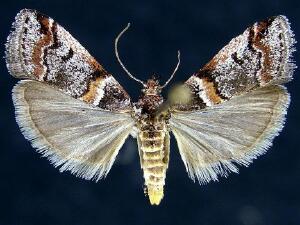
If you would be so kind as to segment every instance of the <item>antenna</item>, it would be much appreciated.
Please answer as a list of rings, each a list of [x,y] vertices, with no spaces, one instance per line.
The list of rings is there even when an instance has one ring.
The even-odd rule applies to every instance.
[[[167,86],[168,84],[173,78],[179,67],[180,63],[180,52],[178,49],[178,56],[177,54],[178,60],[178,62],[173,72],[170,77],[165,83],[163,86],[160,87],[163,88]]]
[[[131,78],[136,81],[140,83],[145,87],[146,86],[143,81],[142,81],[135,77],[130,73],[122,62],[119,56],[118,49],[118,42],[120,38],[128,29],[130,27],[130,23],[128,23],[126,27],[122,30],[116,38],[115,41],[115,54],[119,63],[123,69],[128,75]]]

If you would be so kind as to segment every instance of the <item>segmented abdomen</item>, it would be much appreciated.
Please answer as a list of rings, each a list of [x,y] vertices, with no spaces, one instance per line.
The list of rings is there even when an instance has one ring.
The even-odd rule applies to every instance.
[[[166,171],[168,167],[169,157],[169,134],[166,128],[166,124],[164,122],[143,126],[138,136],[139,144],[139,149],[141,164],[144,174],[145,183],[151,204],[156,204],[158,205],[163,197],[163,188],[165,184]]]

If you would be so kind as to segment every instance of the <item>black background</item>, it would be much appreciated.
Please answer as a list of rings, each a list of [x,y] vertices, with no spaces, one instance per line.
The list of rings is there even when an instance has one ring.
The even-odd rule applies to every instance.
[[[240,175],[233,174],[227,179],[221,177],[220,182],[202,186],[189,180],[173,137],[172,138],[170,166],[167,175],[165,197],[158,207],[151,206],[143,193],[143,179],[139,164],[136,142],[131,137],[125,144],[107,178],[98,183],[82,180],[71,175],[67,172],[61,174],[45,159],[35,152],[22,135],[14,119],[14,110],[11,99],[11,89],[17,81],[8,74],[3,57],[5,41],[16,13],[23,8],[33,8],[51,16],[63,26],[90,51],[108,71],[110,71],[129,93],[133,100],[137,100],[141,87],[126,76],[115,59],[113,43],[115,37],[127,23],[131,22],[132,26],[121,41],[120,52],[129,69],[138,77],[144,80],[154,73],[160,76],[161,81],[166,80],[177,62],[176,53],[180,48],[182,56],[182,62],[174,82],[185,80],[203,65],[222,47],[232,38],[240,33],[248,26],[255,22],[274,15],[283,14],[289,18],[297,40],[300,32],[300,1],[269,0],[265,1],[193,1],[106,1],[60,1],[56,0],[20,1],[12,1],[1,2],[0,11],[1,74],[0,79],[0,149],[0,225],[65,225],[69,224],[80,225],[101,224],[110,225],[123,224],[166,225],[187,224],[216,225],[265,225],[300,224],[300,198],[299,193],[300,177],[299,124],[300,103],[299,80],[298,69],[294,75],[295,79],[287,85],[292,97],[292,101],[288,111],[286,126],[267,154],[259,158],[248,168],[240,168]],[[299,53],[294,53],[294,59],[299,62]]]

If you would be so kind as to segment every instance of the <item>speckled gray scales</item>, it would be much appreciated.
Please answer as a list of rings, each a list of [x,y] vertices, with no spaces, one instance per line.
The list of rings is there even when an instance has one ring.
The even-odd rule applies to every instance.
[[[112,166],[119,151],[130,133],[137,140],[141,166],[143,170],[146,188],[151,204],[159,204],[163,197],[166,174],[169,162],[170,146],[170,131],[174,134],[180,154],[189,175],[193,180],[197,179],[201,184],[218,180],[220,176],[226,176],[231,172],[238,172],[238,165],[248,166],[256,158],[265,153],[284,126],[285,118],[290,100],[290,96],[283,84],[292,79],[293,71],[296,67],[292,60],[295,40],[286,16],[277,16],[255,24],[240,35],[233,39],[208,63],[191,77],[165,101],[161,94],[161,90],[173,76],[163,85],[153,78],[145,82],[135,78],[126,70],[130,77],[143,84],[141,97],[136,103],[132,103],[128,95],[116,80],[65,30],[50,18],[34,10],[25,9],[18,13],[6,45],[6,56],[7,68],[13,76],[23,79],[13,88],[13,100],[16,111],[16,119],[24,135],[38,151],[62,171],[70,171],[81,178],[98,180],[107,175]]]
[[[276,84],[285,83],[291,80],[295,65],[292,61],[291,56],[292,52],[295,51],[294,47],[295,41],[286,16],[277,16],[255,24],[247,29],[244,33],[231,40],[214,58],[190,78],[186,83],[193,91],[196,104],[195,103],[190,107],[199,109],[226,101],[232,97],[249,91],[261,86]]]
[[[18,14],[13,25],[13,30],[8,38],[6,56],[8,68],[12,75],[19,78],[28,78],[44,82],[58,88],[67,94],[75,98],[79,98],[87,102],[104,109],[123,110],[128,110],[131,105],[129,96],[119,84],[69,33],[52,19],[34,10],[25,9]],[[96,88],[101,86],[101,92]]]

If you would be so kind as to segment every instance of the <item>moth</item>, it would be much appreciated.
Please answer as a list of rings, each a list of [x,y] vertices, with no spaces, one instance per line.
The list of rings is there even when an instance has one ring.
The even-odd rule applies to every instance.
[[[129,76],[142,85],[141,97],[134,104],[127,93],[109,72],[104,69],[67,31],[51,18],[34,10],[24,9],[17,14],[6,44],[6,61],[8,70],[12,76],[22,79],[13,89],[12,94],[16,115],[16,119],[25,138],[29,140],[33,147],[62,171],[71,171],[74,175],[87,179],[99,180],[108,174],[120,149],[130,134],[137,139],[138,150],[147,193],[151,204],[158,205],[163,197],[166,174],[169,162],[170,146],[170,132],[175,136],[180,154],[190,178],[202,184],[218,180],[220,176],[227,177],[230,172],[238,172],[238,165],[248,166],[256,158],[265,153],[283,127],[290,99],[289,93],[283,85],[292,79],[293,72],[296,67],[291,55],[295,50],[295,39],[286,16],[277,16],[255,23],[238,36],[233,39],[205,65],[180,86],[174,89],[165,102],[160,91],[168,85],[178,68],[180,60],[178,53],[178,63],[172,75],[162,86],[155,77],[144,82],[132,75],[123,64],[118,54],[118,42],[128,26],[115,39],[115,50],[118,61]]]

